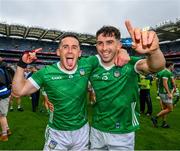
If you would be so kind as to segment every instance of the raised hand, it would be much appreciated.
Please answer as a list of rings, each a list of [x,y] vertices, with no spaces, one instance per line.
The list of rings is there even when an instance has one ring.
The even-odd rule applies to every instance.
[[[35,50],[25,52],[22,57],[22,61],[27,64],[29,64],[36,60],[37,59],[36,54],[38,52],[42,50],[42,48],[36,48],[38,49],[33,49]]]
[[[132,48],[136,50],[136,52],[141,53],[139,54],[144,54],[148,53],[149,54],[153,53],[157,50],[159,49],[159,40],[156,33],[153,31],[141,30],[143,29],[137,28],[133,28],[130,21],[126,20],[128,21],[125,21],[125,24],[128,31],[133,41],[132,46]]]

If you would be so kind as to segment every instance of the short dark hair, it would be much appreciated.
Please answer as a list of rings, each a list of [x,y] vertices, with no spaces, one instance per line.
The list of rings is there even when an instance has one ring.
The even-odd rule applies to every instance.
[[[171,61],[166,61],[166,66],[167,68],[175,64]]]
[[[59,44],[61,44],[62,40],[67,37],[71,37],[76,39],[79,43],[80,46],[80,41],[76,34],[72,33],[65,33],[60,37]]]
[[[103,34],[103,36],[113,36],[118,40],[122,39],[121,38],[121,35],[119,29],[115,28],[117,27],[109,26],[103,26],[103,27],[99,29],[96,33],[96,40],[97,38],[100,34]]]

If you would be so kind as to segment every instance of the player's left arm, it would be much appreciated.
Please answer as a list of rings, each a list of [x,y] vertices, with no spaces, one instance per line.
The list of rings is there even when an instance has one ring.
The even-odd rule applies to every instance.
[[[172,93],[176,92],[176,87],[175,78],[173,77],[171,77],[171,82],[173,86],[173,88]]]
[[[173,94],[170,90],[168,86],[168,79],[167,78],[163,78],[163,85],[166,91],[169,98],[172,99],[173,98]]]

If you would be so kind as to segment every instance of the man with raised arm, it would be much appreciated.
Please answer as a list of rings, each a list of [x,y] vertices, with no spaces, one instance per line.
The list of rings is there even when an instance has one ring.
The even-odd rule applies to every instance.
[[[15,83],[13,86],[13,91],[16,95],[20,96],[32,94],[42,87],[43,87],[47,94],[48,98],[54,106],[54,111],[50,113],[48,125],[46,129],[45,136],[45,141],[44,150],[83,150],[87,149],[89,139],[89,127],[87,123],[86,102],[88,79],[92,67],[89,65],[83,66],[88,63],[86,63],[86,59],[78,60],[81,54],[80,48],[80,44],[78,38],[74,35],[70,34],[66,34],[61,38],[59,47],[57,50],[57,54],[60,58],[61,61],[56,63],[52,65],[46,66],[35,73],[27,81],[24,77],[24,69],[27,63],[31,63],[36,58],[35,54],[42,49],[36,49],[34,52],[26,53],[22,56],[22,58],[18,64],[13,83]]]
[[[163,55],[159,47],[159,41],[157,36],[154,31],[150,31],[142,30],[138,28],[133,28],[130,22],[126,21],[126,26],[129,33],[133,41],[132,46],[136,52],[146,55],[146,59],[142,59],[135,57],[131,57],[129,63],[121,67],[114,66],[115,55],[120,48],[121,50],[120,35],[120,31],[116,28],[112,26],[105,26],[98,30],[96,34],[96,38],[97,42],[96,46],[98,53],[97,57],[98,59],[98,65],[91,74],[90,81],[95,92],[96,98],[96,102],[93,106],[92,117],[92,126],[90,135],[91,149],[94,150],[134,150],[134,144],[135,135],[134,131],[139,128],[139,123],[138,118],[140,114],[139,111],[139,104],[138,81],[138,73],[145,74],[158,71],[164,68],[165,60]]]
[[[66,34],[61,37],[59,48],[57,50],[57,54],[60,58],[60,62],[44,67],[34,74],[27,81],[24,77],[24,69],[26,65],[36,59],[35,54],[42,49],[37,49],[31,52],[25,53],[20,60],[14,77],[13,84],[13,93],[18,96],[28,95],[37,91],[42,86],[47,94],[49,100],[53,105],[54,111],[50,113],[49,120],[45,135],[46,137],[46,141],[44,146],[44,150],[86,150],[88,146],[89,138],[89,127],[87,123],[87,112],[86,108],[87,98],[88,81],[91,71],[96,67],[98,59],[94,56],[87,58],[78,59],[81,55],[80,47],[80,43],[78,39],[75,35],[71,34]],[[123,64],[123,59],[117,59],[118,64]]]

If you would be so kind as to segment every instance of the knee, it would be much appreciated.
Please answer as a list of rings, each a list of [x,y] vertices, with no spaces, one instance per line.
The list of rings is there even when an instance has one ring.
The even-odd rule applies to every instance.
[[[173,107],[167,109],[169,110],[167,111],[172,112],[173,111]]]

